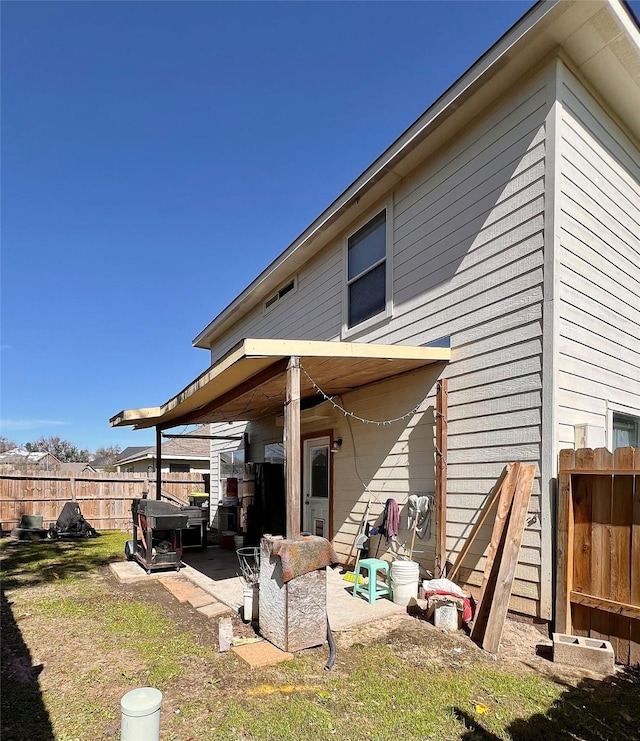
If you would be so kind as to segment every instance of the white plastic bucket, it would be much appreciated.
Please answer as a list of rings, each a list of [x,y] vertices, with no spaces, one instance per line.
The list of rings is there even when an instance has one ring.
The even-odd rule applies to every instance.
[[[160,737],[160,710],[162,702],[162,694],[159,690],[149,687],[143,687],[128,692],[121,699],[121,741],[158,741]]]
[[[457,631],[460,626],[459,612],[455,603],[446,603],[434,609],[434,625],[439,628],[445,631]]]
[[[417,599],[419,580],[419,563],[411,561],[397,560],[392,562],[390,571],[393,593],[393,603],[404,606],[408,605],[411,598]]]

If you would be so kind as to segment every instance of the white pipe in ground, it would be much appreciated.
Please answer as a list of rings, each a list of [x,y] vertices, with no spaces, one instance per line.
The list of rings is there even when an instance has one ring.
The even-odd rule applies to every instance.
[[[143,687],[128,692],[121,698],[121,741],[160,741],[160,710],[162,702],[162,693],[157,689],[150,687]]]

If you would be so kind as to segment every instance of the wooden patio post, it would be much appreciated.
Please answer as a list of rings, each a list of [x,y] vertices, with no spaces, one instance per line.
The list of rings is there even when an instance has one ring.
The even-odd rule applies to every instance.
[[[301,481],[300,430],[300,358],[293,355],[288,362],[284,416],[285,479],[286,491],[286,538],[296,538],[300,533]]]
[[[159,502],[161,498],[162,482],[161,472],[162,464],[162,454],[161,450],[162,440],[162,431],[160,426],[156,426],[156,495],[155,497]]]
[[[447,422],[448,400],[448,382],[446,378],[438,381],[436,399],[436,479],[435,484],[436,536],[436,565],[439,569],[439,577],[445,577],[447,560],[446,541],[447,495]]]

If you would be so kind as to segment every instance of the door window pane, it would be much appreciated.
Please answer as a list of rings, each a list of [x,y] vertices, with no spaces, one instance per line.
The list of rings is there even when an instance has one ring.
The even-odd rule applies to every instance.
[[[322,497],[327,498],[329,493],[328,462],[328,448],[312,448],[311,455],[310,495],[313,497]]]

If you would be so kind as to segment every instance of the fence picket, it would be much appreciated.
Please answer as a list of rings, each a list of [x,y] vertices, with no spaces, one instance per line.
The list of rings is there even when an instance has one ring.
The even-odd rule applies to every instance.
[[[2,470],[0,474],[0,526],[4,532],[18,526],[23,514],[43,514],[45,528],[55,523],[65,503],[72,500],[74,494],[84,516],[97,531],[114,529],[127,530],[131,528],[131,499],[142,497],[143,493],[154,491],[155,484],[149,482],[147,473],[135,474],[102,472],[68,476],[54,472]],[[205,491],[204,480],[201,474],[176,474],[162,473],[163,486],[169,489],[186,504],[189,491]]]
[[[558,541],[559,561],[556,630],[611,640],[618,662],[633,665],[640,662],[640,542],[640,450],[624,447],[611,454],[606,449],[569,451],[561,451],[559,478],[561,482]],[[567,544],[571,542],[571,533],[573,537],[572,559],[565,553]]]

